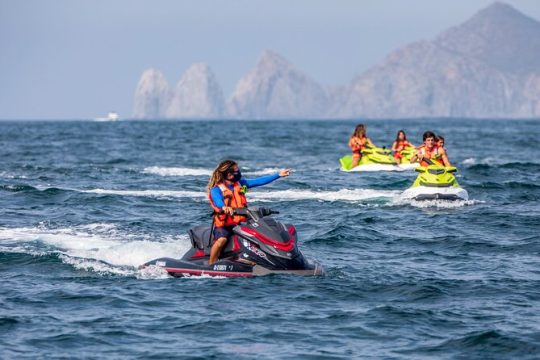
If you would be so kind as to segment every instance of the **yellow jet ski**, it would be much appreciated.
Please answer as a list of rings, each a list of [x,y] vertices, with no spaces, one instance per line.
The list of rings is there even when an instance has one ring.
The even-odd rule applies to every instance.
[[[447,200],[468,200],[468,194],[466,190],[460,187],[454,174],[457,169],[452,166],[447,167],[436,164],[425,167],[421,166],[415,169],[419,174],[412,186],[403,192],[402,198],[417,200],[434,200],[438,199]]]
[[[414,147],[409,146],[404,148],[401,152],[402,157],[401,161],[398,165],[400,168],[405,169],[413,169],[419,166],[419,163],[415,162],[416,163],[411,163],[411,159],[414,154],[416,153],[417,149]]]
[[[383,148],[374,147],[370,147],[361,151],[362,157],[356,167],[352,168],[352,156],[348,155],[340,158],[341,170],[346,172],[369,171],[402,171],[391,154],[391,151]]]

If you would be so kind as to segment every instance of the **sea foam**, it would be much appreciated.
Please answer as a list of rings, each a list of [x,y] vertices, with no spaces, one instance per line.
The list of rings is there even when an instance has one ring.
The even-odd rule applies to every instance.
[[[0,251],[9,252],[25,253],[36,256],[50,254],[58,254],[60,259],[64,262],[82,270],[90,270],[102,273],[111,273],[123,275],[136,275],[138,266],[150,260],[160,257],[179,257],[189,249],[191,245],[187,235],[170,236],[158,239],[152,239],[147,235],[130,234],[117,230],[115,226],[110,224],[90,224],[79,226],[53,229],[43,225],[35,227],[11,228],[0,228]]]

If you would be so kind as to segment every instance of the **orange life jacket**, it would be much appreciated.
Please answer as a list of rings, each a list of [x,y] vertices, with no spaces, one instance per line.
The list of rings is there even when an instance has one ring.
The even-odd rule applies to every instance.
[[[367,137],[360,138],[352,135],[349,141],[349,146],[352,150],[353,152],[360,151],[366,148],[367,138]]]
[[[404,141],[397,141],[396,148],[395,152],[400,152],[406,148],[407,147],[411,147],[412,145],[406,140],[402,140]]]
[[[423,159],[428,159],[433,161],[434,164],[439,164],[444,166],[444,163],[440,154],[438,146],[434,145],[434,146],[431,151],[427,150],[427,149],[424,144],[419,147],[420,163],[420,165],[425,167],[430,165],[432,165]]]
[[[234,208],[245,207],[247,206],[247,200],[239,182],[233,183],[233,190],[231,191],[224,183],[220,183],[217,185],[222,192],[224,200],[225,206]],[[210,204],[214,211],[214,227],[234,226],[247,220],[245,216],[235,215],[231,216],[222,212],[223,209],[216,207],[209,193],[209,198]]]

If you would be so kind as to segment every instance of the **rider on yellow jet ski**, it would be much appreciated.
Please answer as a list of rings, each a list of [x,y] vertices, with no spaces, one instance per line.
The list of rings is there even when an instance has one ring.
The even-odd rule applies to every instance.
[[[424,143],[418,149],[411,159],[411,163],[414,162],[420,162],[420,166],[428,166],[434,164],[439,164],[445,166],[451,166],[451,165],[446,152],[444,148],[437,145],[436,141],[436,137],[434,133],[430,131],[426,131],[423,135],[423,139]]]
[[[372,141],[366,135],[366,126],[363,124],[358,124],[355,129],[354,133],[350,136],[349,145],[352,151],[352,164],[351,169],[357,166],[359,162],[362,157],[362,150],[369,146],[374,147]]]

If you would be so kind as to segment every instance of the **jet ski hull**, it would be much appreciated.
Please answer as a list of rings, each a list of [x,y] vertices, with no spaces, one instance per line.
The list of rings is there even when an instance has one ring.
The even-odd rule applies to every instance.
[[[411,199],[419,201],[428,200],[449,200],[453,201],[458,200],[468,200],[468,194],[466,190],[460,187],[456,187],[452,186],[444,187],[416,186],[417,187],[412,187],[404,191],[402,197],[407,199]]]
[[[402,171],[406,169],[401,167],[397,165],[383,164],[363,164],[365,165],[360,165],[355,167],[351,169],[347,169],[343,167],[342,166],[340,170],[346,172],[368,172],[389,171]]]
[[[259,265],[255,265],[222,259],[212,265],[209,265],[203,261],[197,263],[185,261],[179,259],[167,258],[161,258],[145,263],[141,268],[152,266],[156,266],[161,268],[166,271],[169,275],[176,277],[202,276],[219,277],[242,277],[261,276],[275,274],[288,274],[304,276],[319,276],[325,274],[322,265],[317,262],[310,263],[307,268],[295,270],[271,270]]]
[[[417,163],[412,164],[405,162],[402,164],[398,164],[394,158],[384,149],[375,149],[371,151],[379,151],[376,153],[368,153],[363,156],[357,166],[351,169],[352,161],[352,156],[350,155],[343,156],[340,160],[341,167],[340,170],[346,172],[366,172],[389,171],[403,171],[413,169],[417,167]]]

